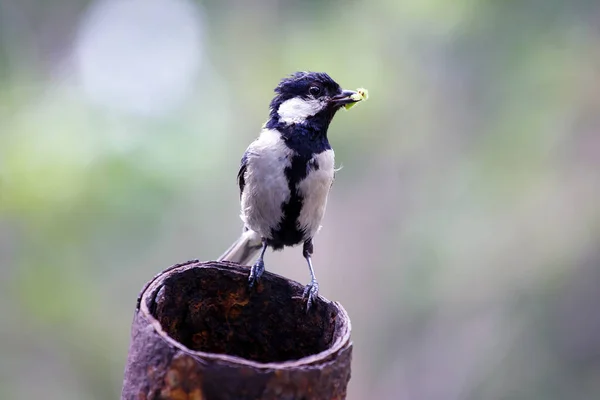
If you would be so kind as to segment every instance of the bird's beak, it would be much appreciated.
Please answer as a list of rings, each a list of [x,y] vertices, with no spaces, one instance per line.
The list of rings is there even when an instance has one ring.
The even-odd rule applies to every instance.
[[[356,91],[348,90],[343,90],[339,95],[333,96],[330,100],[330,104],[334,105],[335,106],[345,106],[343,105],[354,103],[361,100],[356,100],[356,98],[358,94]]]

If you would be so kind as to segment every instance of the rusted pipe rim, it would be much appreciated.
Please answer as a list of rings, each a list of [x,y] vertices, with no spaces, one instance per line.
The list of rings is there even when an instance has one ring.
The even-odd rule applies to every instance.
[[[346,322],[340,326],[340,330],[333,342],[327,349],[316,354],[289,361],[262,363],[231,355],[205,352],[191,349],[170,337],[162,327],[160,323],[152,314],[148,306],[152,303],[155,296],[159,291],[168,277],[174,274],[186,271],[193,268],[215,268],[227,271],[228,273],[241,274],[242,272],[235,268],[238,264],[223,262],[206,262],[201,264],[198,260],[192,260],[185,263],[174,265],[154,277],[143,289],[138,300],[138,307],[142,315],[146,319],[161,338],[172,346],[193,357],[199,362],[204,363],[208,361],[213,361],[251,367],[265,370],[274,369],[293,369],[303,366],[328,362],[332,355],[339,352],[350,344],[350,337],[351,327],[348,315],[342,305],[337,302],[332,302],[321,296],[317,300],[327,303],[333,304],[338,312],[337,319]],[[289,281],[277,274],[269,273],[275,280]],[[290,283],[302,290],[302,286],[297,282]],[[226,268],[227,264],[233,268]]]

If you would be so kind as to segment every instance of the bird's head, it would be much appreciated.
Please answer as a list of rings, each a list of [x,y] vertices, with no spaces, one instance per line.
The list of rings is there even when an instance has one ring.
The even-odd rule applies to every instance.
[[[269,125],[281,125],[302,124],[318,130],[326,130],[336,112],[344,105],[356,102],[352,97],[357,92],[349,90],[343,90],[327,73],[305,72],[297,72],[283,79],[275,89],[276,95],[270,105],[270,116]]]

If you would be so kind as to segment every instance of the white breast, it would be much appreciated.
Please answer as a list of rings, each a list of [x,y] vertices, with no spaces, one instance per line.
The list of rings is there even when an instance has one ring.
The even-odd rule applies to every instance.
[[[271,229],[278,225],[282,218],[282,212],[281,205],[289,200],[290,194],[287,180],[285,176],[285,168],[290,166],[291,151],[282,140],[279,131],[264,129],[258,139],[251,143],[247,150],[247,167],[245,177],[245,188],[242,194],[241,203],[241,217],[247,227],[257,232],[263,237],[271,238]]]
[[[331,149],[314,156],[313,159],[319,166],[318,170],[311,169],[308,173],[307,177],[297,185],[299,193],[303,198],[303,204],[298,221],[300,228],[304,229],[307,234],[307,238],[312,238],[320,228],[320,224],[325,212],[327,201],[329,191],[334,178],[334,153]]]

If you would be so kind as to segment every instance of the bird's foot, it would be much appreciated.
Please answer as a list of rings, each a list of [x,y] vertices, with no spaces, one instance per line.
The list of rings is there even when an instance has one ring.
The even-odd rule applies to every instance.
[[[303,299],[307,299],[307,313],[318,295],[319,286],[317,281],[313,278],[310,283],[305,287],[303,294]]]
[[[249,288],[252,288],[257,284],[265,269],[264,264],[264,260],[260,259],[251,267],[250,274],[248,280],[249,284]]]

